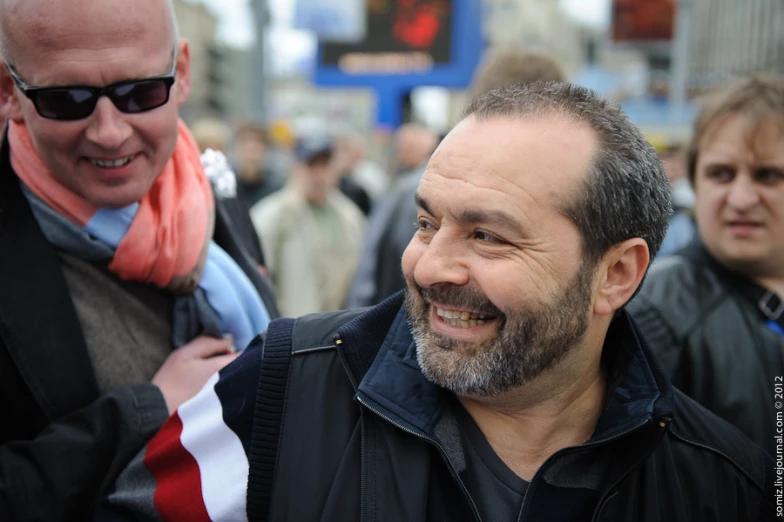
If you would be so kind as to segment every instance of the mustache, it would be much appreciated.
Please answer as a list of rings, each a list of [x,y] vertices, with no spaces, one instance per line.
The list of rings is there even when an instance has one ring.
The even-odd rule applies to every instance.
[[[504,318],[505,314],[490,301],[487,297],[473,289],[465,287],[460,287],[451,285],[437,288],[423,288],[416,284],[416,289],[425,300],[452,309],[473,311],[481,315]]]

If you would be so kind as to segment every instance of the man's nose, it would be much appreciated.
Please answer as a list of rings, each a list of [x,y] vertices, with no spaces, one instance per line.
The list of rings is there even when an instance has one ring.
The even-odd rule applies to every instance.
[[[414,274],[415,281],[422,287],[431,287],[439,284],[448,283],[458,285],[464,285],[470,282],[469,270],[465,260],[466,253],[464,244],[449,236],[444,231],[438,231],[428,244],[421,245],[422,253],[416,263]]]
[[[125,120],[124,115],[117,109],[109,98],[105,96],[99,99],[86,132],[87,139],[104,149],[109,150],[118,149],[132,135],[132,128]]]
[[[727,201],[732,208],[739,211],[748,211],[760,202],[759,188],[753,180],[749,176],[743,175],[738,175],[729,188],[729,192]]]

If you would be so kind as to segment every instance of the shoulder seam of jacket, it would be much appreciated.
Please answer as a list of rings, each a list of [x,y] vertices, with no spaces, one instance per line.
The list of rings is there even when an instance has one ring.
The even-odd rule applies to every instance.
[[[634,298],[640,298],[648,303],[648,310],[655,312],[659,319],[660,323],[665,325],[672,333],[674,338],[677,342],[681,343],[687,339],[697,331],[704,323],[705,319],[709,316],[724,302],[730,298],[729,293],[723,289],[722,293],[705,307],[701,309],[699,315],[685,328],[681,330],[674,328],[674,324],[667,315],[662,310],[666,307],[664,303],[659,303],[644,295],[640,295]],[[639,311],[632,317],[642,316]]]
[[[764,494],[765,489],[763,485],[758,482],[748,471],[735,460],[719,449],[711,446],[707,444],[694,441],[678,433],[674,430],[674,426],[671,425],[670,431],[676,439],[680,440],[685,443],[710,451],[720,456],[728,461],[737,469],[760,490],[760,493]]]

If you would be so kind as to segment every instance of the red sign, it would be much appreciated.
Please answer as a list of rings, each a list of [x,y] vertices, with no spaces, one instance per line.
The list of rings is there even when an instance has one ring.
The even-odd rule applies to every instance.
[[[425,58],[431,69],[434,64],[450,63],[451,57],[452,0],[367,0],[366,36],[361,42],[347,43],[324,42],[322,46],[322,62],[327,65],[339,65],[348,58],[353,64],[359,58],[370,60],[381,58],[385,60],[393,59],[401,64]]]
[[[613,0],[612,21],[612,29],[613,39],[617,41],[656,41],[671,40],[673,35],[675,8],[675,0]]]

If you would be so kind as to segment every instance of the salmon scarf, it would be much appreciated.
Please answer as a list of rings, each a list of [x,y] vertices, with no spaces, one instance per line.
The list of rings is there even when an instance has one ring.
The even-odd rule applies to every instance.
[[[197,304],[185,308],[200,309],[197,319],[204,325],[217,315],[220,331],[211,331],[212,335],[233,334],[237,348],[241,349],[268,325],[269,315],[252,283],[228,254],[212,241],[215,221],[215,203],[211,186],[202,166],[198,146],[184,123],[180,120],[177,144],[171,159],[139,202],[120,209],[98,208],[62,184],[44,164],[34,147],[26,125],[10,121],[8,132],[12,166],[17,175],[30,192],[52,210],[115,251],[108,268],[122,279],[153,284],[177,295],[191,298],[198,287],[202,289],[211,311],[204,311],[198,293],[194,300]],[[178,327],[176,314],[174,328]]]
[[[214,227],[214,202],[209,182],[201,167],[199,149],[184,123],[180,122],[178,140],[173,156],[141,201],[129,229],[116,247],[116,253],[108,268],[123,279],[149,283],[179,293],[186,293],[194,290],[200,279]],[[11,121],[9,128],[12,167],[24,184],[37,196],[58,213],[84,229],[94,229],[101,215],[99,209],[69,189],[56,179],[38,156],[25,125]]]

